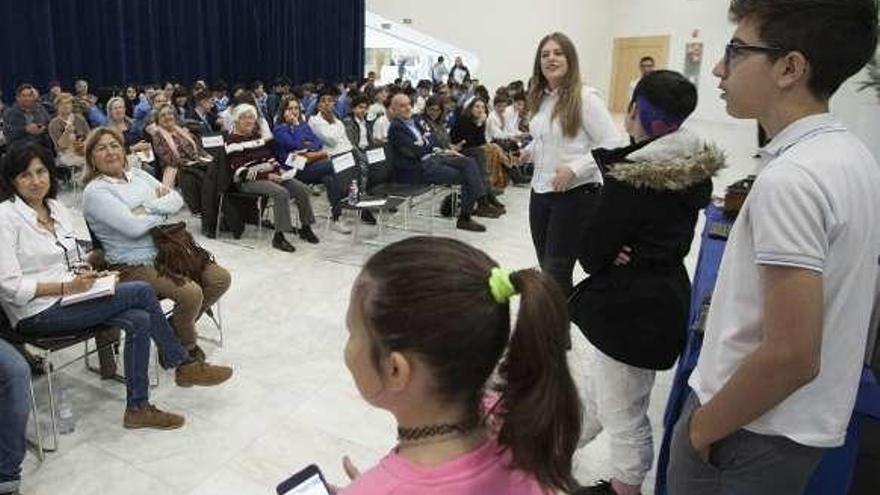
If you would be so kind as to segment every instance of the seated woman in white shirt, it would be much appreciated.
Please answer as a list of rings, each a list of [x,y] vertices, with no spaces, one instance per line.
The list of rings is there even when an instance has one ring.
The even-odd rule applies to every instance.
[[[196,364],[176,338],[150,285],[143,282],[124,282],[117,285],[113,295],[62,306],[62,298],[90,291],[100,274],[83,265],[68,210],[56,198],[55,171],[51,154],[39,145],[23,143],[10,147],[2,167],[3,199],[0,205],[0,304],[15,331],[27,335],[60,334],[105,324],[120,328],[126,332],[124,351],[127,405],[123,420],[125,428],[175,429],[183,425],[185,419],[179,415],[161,411],[149,403],[148,367],[150,359],[150,340],[155,342],[160,353],[160,363],[167,369],[177,369],[178,386],[194,386],[190,373]]]

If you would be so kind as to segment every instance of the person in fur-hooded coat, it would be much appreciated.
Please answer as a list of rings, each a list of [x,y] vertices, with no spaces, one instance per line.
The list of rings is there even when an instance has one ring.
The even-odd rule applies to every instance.
[[[642,79],[636,87],[625,124],[635,144],[624,148],[593,151],[604,178],[603,190],[586,229],[590,232],[581,251],[580,262],[590,277],[576,287],[569,304],[572,320],[592,344],[584,403],[585,411],[581,445],[587,443],[603,430],[608,432],[612,478],[587,489],[584,493],[604,495],[638,493],[653,460],[652,433],[647,411],[656,371],[671,368],[685,346],[691,284],[683,262],[692,242],[699,212],[710,202],[713,176],[724,164],[724,154],[681,125],[696,106],[696,88],[679,73],[660,70]]]

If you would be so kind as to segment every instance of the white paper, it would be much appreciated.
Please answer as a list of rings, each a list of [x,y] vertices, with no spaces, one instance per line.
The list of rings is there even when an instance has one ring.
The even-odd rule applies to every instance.
[[[207,149],[210,148],[216,148],[224,146],[224,141],[222,135],[215,135],[211,136],[205,136],[201,138],[203,148]]]
[[[284,171],[281,175],[281,177],[282,181],[286,181],[294,178],[296,174],[298,171],[298,169],[294,168]]]
[[[368,163],[372,164],[383,161],[386,159],[384,151],[384,148],[376,148],[367,151],[367,155]]]
[[[92,287],[87,291],[66,296],[61,299],[61,305],[65,306],[85,301],[102,297],[107,297],[115,294],[115,291],[118,280],[118,275],[114,273],[96,279]]]
[[[303,170],[308,162],[307,159],[303,156],[295,154],[289,154],[285,164],[289,168],[295,170]]]
[[[335,172],[338,174],[346,170],[355,166],[355,160],[353,154],[349,152],[343,155],[341,155],[332,159],[333,164]]]
[[[365,200],[357,202],[354,206],[359,208],[378,207],[383,206],[387,203],[387,199],[378,199],[376,200]]]
[[[151,163],[155,161],[155,156],[153,152],[152,148],[147,149],[149,150],[137,152],[136,153],[137,158],[143,163]]]

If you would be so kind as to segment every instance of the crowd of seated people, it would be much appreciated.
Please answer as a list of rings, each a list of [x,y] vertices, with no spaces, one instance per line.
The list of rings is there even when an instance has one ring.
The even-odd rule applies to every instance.
[[[217,195],[227,191],[265,189],[271,184],[286,190],[289,199],[296,201],[303,227],[297,230],[282,219],[273,238],[274,247],[293,248],[284,235],[296,231],[302,239],[314,243],[313,217],[304,185],[323,185],[327,195],[331,230],[341,234],[351,233],[350,220],[340,221],[343,203],[354,182],[360,192],[373,190],[366,152],[384,146],[393,181],[462,184],[467,191],[467,208],[460,226],[478,226],[469,216],[497,217],[505,212],[496,196],[511,178],[517,181],[515,151],[528,140],[522,82],[498,89],[492,114],[487,111],[488,93],[474,78],[462,83],[455,81],[420,81],[414,86],[407,80],[379,86],[375,74],[362,80],[353,79],[337,84],[315,81],[293,86],[288,78],[277,78],[268,92],[261,81],[232,86],[231,94],[222,80],[209,85],[201,79],[188,86],[170,82],[99,89],[100,103],[86,80],[77,80],[70,94],[58,82],[51,82],[42,98],[34,85],[24,84],[17,88],[15,102],[1,111],[3,138],[10,143],[25,141],[39,144],[52,152],[57,166],[79,171],[85,163],[84,140],[90,129],[104,125],[122,135],[127,165],[148,171],[168,189],[178,188],[191,214],[202,217],[203,234],[213,238],[215,230],[206,226],[206,219],[216,217]],[[258,137],[279,167],[271,175],[285,175],[294,192],[263,174],[258,186],[242,184],[240,177],[227,184],[205,183],[206,169],[213,158],[203,149],[201,137],[223,134],[227,145],[242,137],[234,117],[240,105],[247,105],[256,110]],[[425,141],[410,133],[422,156],[437,155],[449,164],[470,158],[481,186],[469,185],[462,172],[438,179],[431,174],[412,174],[413,160],[398,142],[390,143],[390,131],[395,121],[405,130],[412,116],[430,137]],[[333,159],[351,152],[357,166],[345,171],[335,171]],[[398,116],[393,97],[401,94],[409,101],[410,118]],[[366,209],[359,220],[371,225],[377,221]],[[225,158],[237,163],[236,150]],[[230,228],[223,215],[222,228]],[[229,166],[232,174],[241,164]],[[276,188],[272,188],[275,195],[283,194]],[[301,169],[289,170],[296,163]]]

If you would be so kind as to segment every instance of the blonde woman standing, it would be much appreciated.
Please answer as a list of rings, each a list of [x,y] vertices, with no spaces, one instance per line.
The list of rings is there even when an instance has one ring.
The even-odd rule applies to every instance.
[[[572,273],[578,251],[586,235],[584,227],[601,190],[602,177],[590,151],[595,147],[614,148],[620,144],[621,138],[598,91],[582,84],[577,54],[571,40],[563,33],[552,33],[542,39],[536,52],[527,103],[531,118],[529,124],[533,140],[525,149],[523,160],[533,162],[535,167],[530,202],[530,226],[533,241],[541,268],[554,279],[566,295],[572,291]]]

